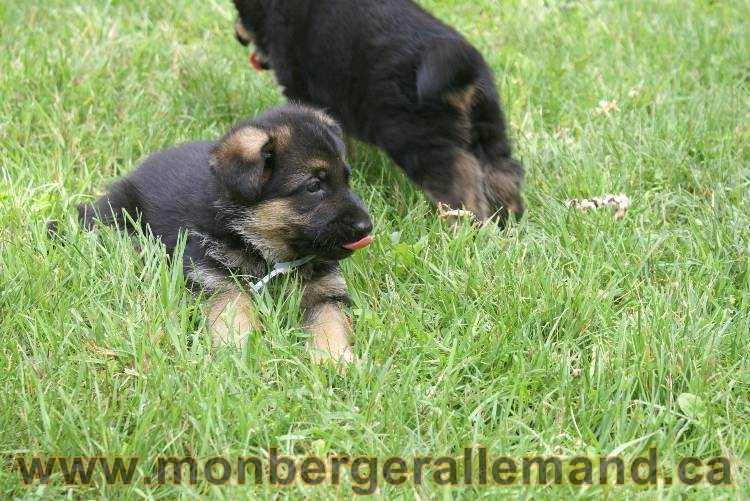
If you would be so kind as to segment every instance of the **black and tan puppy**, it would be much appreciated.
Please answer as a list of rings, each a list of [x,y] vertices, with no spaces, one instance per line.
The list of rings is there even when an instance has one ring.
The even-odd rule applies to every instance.
[[[304,285],[303,300],[304,318],[319,357],[329,355],[335,359],[351,360],[350,325],[340,306],[349,302],[346,285],[339,271],[338,261],[370,243],[372,226],[368,212],[349,186],[350,169],[346,162],[341,129],[328,115],[311,108],[289,105],[237,126],[217,142],[197,142],[162,151],[150,157],[134,172],[116,183],[92,206],[79,206],[79,215],[87,227],[92,228],[100,221],[132,232],[135,220],[161,239],[170,253],[175,249],[181,231],[187,233],[184,265],[192,290],[207,297],[206,308],[214,345],[243,342],[248,333],[259,328],[251,297],[254,284],[276,264],[316,256],[297,270]]]
[[[236,36],[243,44],[254,43],[256,50],[252,59],[255,68],[271,68],[288,98],[324,108],[340,121],[347,132],[384,150],[433,201],[455,209],[466,208],[482,220],[497,214],[502,222],[510,213],[519,218],[523,210],[520,192],[524,172],[521,164],[511,158],[511,147],[491,71],[479,52],[455,31],[409,0],[233,0],[240,15],[235,25]]]

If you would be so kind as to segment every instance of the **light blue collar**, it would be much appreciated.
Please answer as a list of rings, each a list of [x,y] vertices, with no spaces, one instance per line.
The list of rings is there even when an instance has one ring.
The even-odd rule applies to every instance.
[[[317,256],[309,256],[295,261],[285,262],[275,264],[271,272],[260,280],[250,286],[255,293],[259,292],[276,276],[287,273],[306,264],[314,259]]]

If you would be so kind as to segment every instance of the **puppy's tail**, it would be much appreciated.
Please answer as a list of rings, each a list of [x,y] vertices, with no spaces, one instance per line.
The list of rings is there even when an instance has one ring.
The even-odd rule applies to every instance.
[[[90,231],[94,229],[97,215],[96,209],[96,205],[88,205],[78,204],[76,208],[78,216],[78,220],[85,229]],[[46,230],[47,238],[51,240],[57,240],[64,241],[64,235],[60,232],[59,223],[57,219],[52,219],[47,222]]]
[[[459,39],[443,39],[429,48],[423,57],[417,72],[417,92],[420,103],[443,99],[468,87],[479,79],[483,61],[481,54],[466,41]]]
[[[109,226],[113,226],[131,233],[136,230],[134,224],[140,215],[140,209],[138,203],[138,189],[127,179],[123,179],[114,184],[105,196],[101,198],[93,204],[80,204],[76,206],[78,221],[83,228],[89,231],[94,230],[99,222]],[[47,235],[49,239],[62,238],[59,228],[58,221],[53,219],[47,223]]]

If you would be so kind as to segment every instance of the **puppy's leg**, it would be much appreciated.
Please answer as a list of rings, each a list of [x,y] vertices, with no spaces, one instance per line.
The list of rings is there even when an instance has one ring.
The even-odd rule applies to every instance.
[[[317,362],[330,358],[335,361],[352,362],[355,356],[351,345],[352,337],[351,322],[342,309],[342,304],[346,305],[350,303],[345,283],[336,265],[329,270],[318,274],[306,283],[303,296],[302,304],[306,329],[312,336],[313,359]]]
[[[261,327],[256,315],[254,306],[246,293],[238,288],[232,288],[215,294],[207,301],[205,306],[208,324],[210,328],[212,343],[214,347],[232,345],[240,348],[246,345],[249,333],[259,331]]]
[[[471,113],[466,115],[470,118],[470,127],[475,138],[473,149],[480,159],[484,174],[484,190],[489,206],[490,216],[497,215],[499,222],[503,224],[512,213],[517,220],[521,218],[524,209],[520,192],[524,177],[524,169],[521,163],[513,159],[511,144],[507,134],[506,120],[499,103],[499,97],[491,86],[492,77],[488,74],[485,79],[484,91],[477,93],[471,105]]]
[[[313,336],[313,359],[317,362],[330,358],[334,361],[342,361],[349,363],[353,361],[354,357],[351,341],[352,333],[350,321],[346,315],[341,309],[339,304],[329,303],[323,303],[309,310],[305,315],[306,319],[307,329]]]
[[[504,223],[511,213],[519,221],[524,211],[522,198],[520,194],[524,176],[523,166],[518,161],[507,158],[498,158],[491,162],[484,163],[484,191],[488,201],[490,210],[490,216],[496,214],[500,223]]]
[[[490,215],[489,207],[483,187],[484,183],[484,175],[479,161],[470,153],[458,147],[445,147],[427,150],[423,149],[409,152],[404,155],[394,157],[412,181],[425,191],[432,201],[442,207],[446,206],[450,209],[462,209],[472,212],[479,221],[483,221]]]

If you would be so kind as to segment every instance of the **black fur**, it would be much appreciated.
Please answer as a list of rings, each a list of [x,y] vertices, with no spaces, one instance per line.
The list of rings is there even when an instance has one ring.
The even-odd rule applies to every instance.
[[[346,131],[365,141],[379,146],[435,201],[456,208],[463,205],[483,220],[497,212],[503,220],[510,212],[519,218],[524,208],[519,194],[523,176],[523,166],[511,158],[511,147],[491,71],[479,52],[454,30],[438,20],[410,0],[233,0],[239,12],[238,38],[246,43],[253,41],[264,64],[270,65],[287,97],[324,108],[340,121]]]

